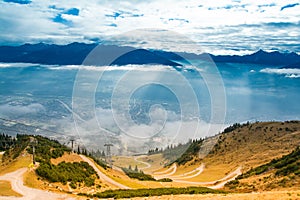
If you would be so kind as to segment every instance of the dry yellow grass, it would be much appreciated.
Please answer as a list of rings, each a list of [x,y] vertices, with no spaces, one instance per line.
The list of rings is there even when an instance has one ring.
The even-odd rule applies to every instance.
[[[69,154],[70,153],[65,153],[63,156],[55,159],[52,158],[51,161],[51,163],[56,165],[63,161],[68,162],[78,162],[82,161],[82,158],[77,154],[73,153]]]
[[[202,200],[225,200],[223,199],[230,200],[272,200],[276,199],[285,200],[299,200],[300,198],[300,190],[295,191],[291,191],[287,190],[285,191],[273,191],[269,192],[253,193],[243,193],[221,194],[206,194],[200,195],[202,194],[196,195],[171,195],[156,197],[145,197],[133,198],[131,199],[138,200],[154,200],[158,199],[165,200],[180,200],[184,199],[195,200],[201,199]]]
[[[118,182],[131,188],[143,188],[143,185],[140,184],[139,181],[135,180],[136,179],[131,179],[127,176],[126,176],[124,172],[116,170],[109,169],[103,172],[112,179]]]
[[[300,122],[259,122],[251,125],[242,127],[221,136],[220,140],[219,147],[214,149],[214,152],[203,159],[197,162],[192,161],[183,166],[178,166],[176,173],[171,176],[180,175],[191,171],[199,167],[203,162],[205,165],[205,170],[199,175],[189,179],[184,179],[185,181],[200,182],[215,181],[224,177],[229,173],[241,166],[244,172],[253,167],[255,167],[269,162],[273,159],[289,153],[299,144],[300,138]],[[153,166],[145,171],[149,173],[165,171],[168,168],[163,168],[161,164],[162,160],[162,154],[155,154],[157,155],[145,156],[142,160],[146,162],[152,161]]]
[[[267,172],[263,173],[259,175],[254,175],[244,179],[240,179],[239,182],[240,183],[236,189],[238,191],[246,191],[253,190],[254,187],[256,191],[260,191],[260,192],[264,191],[277,190],[284,190],[288,188],[290,190],[300,190],[300,177],[295,175],[283,176],[276,176],[274,175],[276,170],[270,170]]]
[[[4,164],[0,166],[0,175],[1,175],[12,172],[24,167],[28,167],[32,162],[32,156],[30,154],[23,152],[25,153],[21,153],[21,155],[16,159],[10,162]]]
[[[205,163],[205,168],[202,174],[192,180],[209,181],[224,177],[226,174],[240,166],[244,172],[248,170],[252,167],[256,167],[271,161],[273,158],[278,158],[291,152],[295,147],[299,145],[300,139],[300,122],[292,123],[282,122],[259,122],[251,125],[242,127],[226,134],[222,134],[220,137],[218,147],[215,148],[213,153],[209,155],[199,162],[197,162],[188,167],[179,168],[178,172],[186,172],[190,168],[198,166],[201,162]]]
[[[160,171],[164,171],[166,169],[163,169],[164,165],[166,164],[165,162],[162,154],[156,154],[152,155],[147,156],[149,155],[147,155],[138,159],[141,161],[146,162],[150,164],[152,166],[148,168],[143,170],[144,171],[147,173],[152,173],[158,171],[156,172]]]
[[[5,152],[0,152],[0,162],[2,162],[3,153]]]
[[[25,173],[23,177],[24,185],[32,188],[43,189],[45,189],[45,185],[46,185],[43,181],[39,180],[38,176],[35,173],[35,171],[31,170]]]
[[[215,153],[210,155],[203,160],[207,163],[216,164],[242,164],[245,170],[268,162],[274,158],[290,153],[299,144],[300,138],[300,123],[262,122],[240,128],[227,134],[223,134],[220,138],[219,149],[215,149]]]
[[[223,178],[229,173],[235,170],[236,170],[237,166],[219,165],[208,165],[201,174],[195,177],[188,179],[184,179],[188,181],[202,182],[211,181],[215,181]]]
[[[22,197],[22,195],[16,192],[12,189],[11,184],[9,181],[6,181],[0,180],[0,196],[7,196]]]
[[[140,168],[146,167],[146,165],[142,163],[135,160],[134,157],[124,156],[114,156],[113,158],[112,156],[113,164],[116,166],[120,167],[124,167],[128,168],[130,164],[133,169],[136,165],[139,169]]]

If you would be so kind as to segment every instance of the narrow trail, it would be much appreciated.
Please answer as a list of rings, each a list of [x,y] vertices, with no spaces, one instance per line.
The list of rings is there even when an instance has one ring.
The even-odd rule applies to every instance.
[[[90,159],[83,155],[80,155],[81,158],[91,166],[92,166],[99,176],[100,178],[101,179],[119,188],[124,189],[131,189],[131,188],[122,184],[117,182],[109,177],[98,169],[98,168]]]
[[[24,173],[29,169],[25,168],[21,168],[13,172],[0,176],[0,180],[5,180],[10,182],[13,190],[18,193],[19,193],[24,196],[20,197],[2,197],[1,195],[0,199],[7,200],[13,199],[28,200],[34,200],[38,199],[47,200],[55,200],[59,199],[63,200],[68,200],[75,199],[67,195],[55,193],[36,189],[25,186],[24,187],[23,178]]]
[[[147,166],[145,167],[140,167],[141,170],[144,170],[150,168],[152,165],[149,163],[142,161],[141,161],[137,159],[142,158],[146,156],[134,156],[134,159],[135,161],[143,164]]]
[[[219,189],[221,188],[228,182],[235,179],[238,175],[242,174],[241,169],[241,167],[238,167],[238,168],[224,177],[220,179],[214,181],[204,182],[189,181],[177,179],[172,180],[175,182],[188,184],[199,185],[205,186],[212,189]],[[215,184],[217,185],[214,185]]]
[[[174,168],[177,168],[176,164],[172,164],[174,165],[169,168],[163,171],[159,172],[155,172],[152,174],[157,175],[161,175],[162,173],[162,175],[167,173],[172,170],[174,171]]]
[[[154,178],[159,179],[163,178],[167,178],[174,174],[174,172],[175,174],[177,170],[177,166],[176,164],[172,164],[174,165],[168,169],[164,171],[165,173],[159,172],[155,173],[160,175],[154,175],[153,174]],[[171,171],[170,173],[166,174],[164,174],[168,172]]]
[[[195,177],[201,174],[203,171],[205,167],[204,163],[203,165],[202,163],[199,167],[191,171],[180,175],[174,176],[169,177],[169,178],[174,179],[187,179]],[[193,174],[192,176],[188,174]],[[198,172],[196,173],[194,172]],[[196,174],[194,174],[193,173],[194,173]]]
[[[242,174],[241,167],[238,168],[234,171],[229,174],[230,176],[227,175],[227,176],[222,179],[221,178],[221,182],[215,185],[210,187],[212,189],[221,189],[226,183],[231,181],[235,179],[235,178],[241,174]]]

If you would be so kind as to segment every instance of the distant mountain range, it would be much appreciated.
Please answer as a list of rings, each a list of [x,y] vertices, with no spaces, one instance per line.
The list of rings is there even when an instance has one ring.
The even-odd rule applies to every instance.
[[[242,63],[247,63],[271,65],[294,68],[299,68],[300,60],[300,55],[293,53],[281,53],[277,51],[271,52],[267,52],[260,50],[252,54],[240,56],[234,55],[220,55],[218,56],[206,53],[200,54],[176,52],[170,52],[158,50],[152,50],[138,49],[131,47],[127,47],[111,45],[86,44],[84,43],[73,43],[66,45],[60,45],[39,43],[37,44],[26,44],[19,46],[0,46],[0,62],[16,62],[63,65],[81,65],[87,56],[95,47],[99,48],[100,55],[97,63],[90,63],[96,65],[106,64],[108,63],[114,65],[141,64],[157,64],[175,66],[179,66],[182,65],[176,62],[191,59],[200,59],[204,60],[211,59],[215,62]],[[108,54],[112,61],[108,60],[107,63],[101,61],[101,57],[105,58]],[[86,61],[85,63],[87,64],[90,62]]]

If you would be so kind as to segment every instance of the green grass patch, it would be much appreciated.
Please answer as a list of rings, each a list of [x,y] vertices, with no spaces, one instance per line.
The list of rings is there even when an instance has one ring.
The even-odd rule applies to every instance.
[[[93,198],[124,198],[143,197],[156,196],[169,195],[190,194],[206,194],[210,193],[215,194],[224,194],[227,192],[219,190],[215,190],[203,187],[188,187],[186,188],[160,188],[140,189],[135,189],[131,190],[129,189],[113,190],[109,190],[99,193],[94,194],[94,195],[81,194],[79,195],[87,196]]]

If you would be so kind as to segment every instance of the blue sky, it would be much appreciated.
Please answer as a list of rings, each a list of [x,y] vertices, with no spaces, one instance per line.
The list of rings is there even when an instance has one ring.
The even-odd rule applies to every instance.
[[[275,50],[300,52],[300,0],[284,1],[267,0],[263,1],[237,0],[203,0],[193,1],[189,0],[183,1],[170,0],[158,1],[139,1],[91,0],[87,1],[79,0],[75,1],[47,0],[5,0],[0,2],[0,45],[13,45],[25,43],[36,43],[41,42],[63,44],[74,42],[97,42],[110,41],[114,44],[112,37],[125,32],[141,28],[148,28],[159,31],[163,29],[174,31],[195,41],[204,51],[216,54],[245,54],[262,49],[270,51]],[[184,49],[183,45],[163,46],[163,36],[157,38],[156,44],[139,41],[130,41],[130,45],[148,48],[157,48],[180,51],[195,51],[188,48]],[[188,41],[173,38],[174,42],[184,44]],[[123,43],[128,40],[123,37]]]

